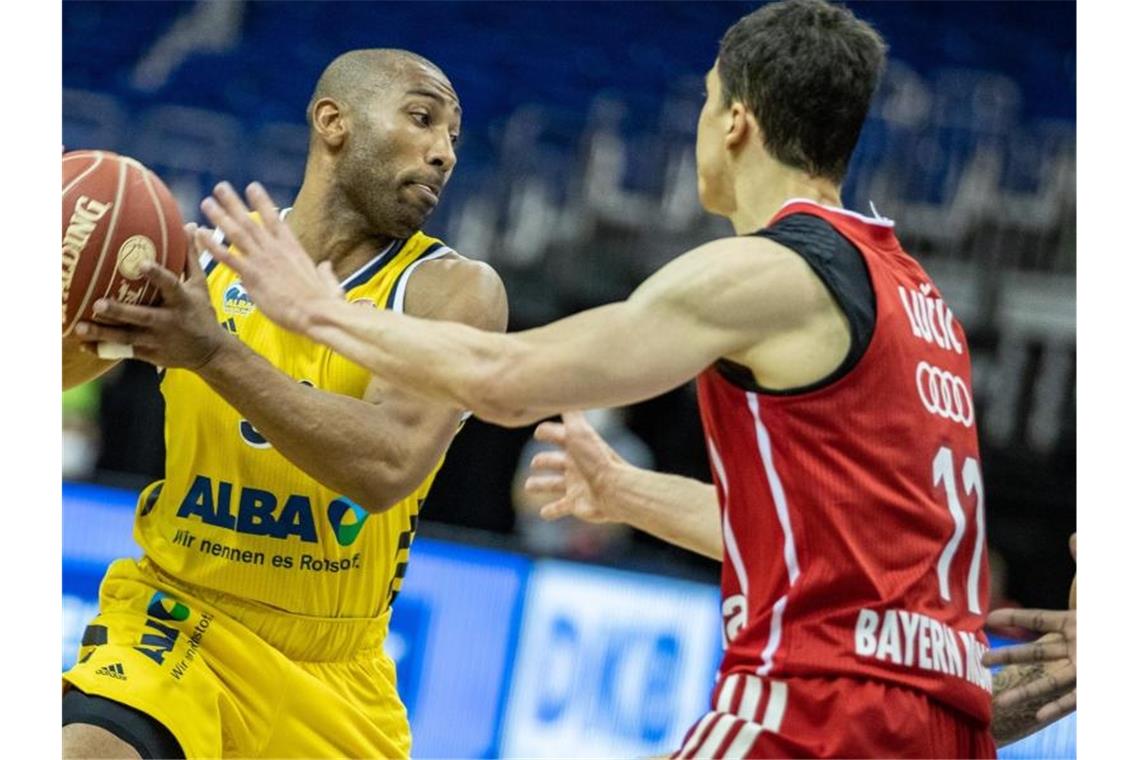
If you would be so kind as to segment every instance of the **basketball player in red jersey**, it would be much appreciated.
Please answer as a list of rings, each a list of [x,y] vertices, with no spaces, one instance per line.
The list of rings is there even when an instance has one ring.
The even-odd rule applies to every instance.
[[[721,522],[714,487],[692,479],[638,468],[623,460],[594,430],[581,412],[565,413],[561,422],[545,422],[537,427],[536,438],[557,448],[534,455],[525,488],[533,494],[553,498],[540,512],[547,520],[570,516],[589,522],[617,522],[631,525],[671,543],[722,562],[723,554]],[[990,731],[1000,747],[1040,730],[1076,710],[1076,580],[1074,576],[1068,610],[1004,609],[991,612],[986,622],[991,626],[1014,626],[1044,634],[1038,641],[988,651],[982,664],[1006,666],[993,676],[993,720]],[[1076,559],[1076,533],[1070,540],[1070,550]]]
[[[677,483],[691,518],[676,537],[724,555],[722,579],[725,653],[709,712],[687,733],[678,757],[839,756],[992,757],[990,674],[982,664],[988,579],[983,497],[966,336],[929,276],[900,248],[890,221],[841,209],[840,186],[884,63],[885,44],[870,26],[824,0],[789,0],[764,7],[735,23],[722,40],[699,121],[696,150],[701,204],[731,220],[737,236],[702,245],[667,264],[624,301],[584,312],[540,328],[506,336],[352,307],[271,213],[273,203],[257,184],[246,195],[267,224],[250,224],[242,199],[225,184],[203,203],[203,211],[245,254],[235,257],[201,233],[197,242],[239,272],[252,299],[267,316],[420,395],[454,403],[498,424],[520,425],[569,409],[627,404],[659,394],[696,377],[715,487]],[[678,504],[661,483],[660,501]]]

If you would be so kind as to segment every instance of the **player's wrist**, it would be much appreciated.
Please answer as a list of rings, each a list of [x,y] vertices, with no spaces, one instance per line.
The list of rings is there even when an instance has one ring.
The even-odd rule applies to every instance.
[[[243,344],[231,335],[224,333],[217,338],[217,342],[212,346],[200,365],[192,370],[208,382],[222,378],[240,362]]]
[[[634,477],[637,469],[623,460],[617,460],[609,463],[597,469],[593,475],[593,489],[598,499],[600,510],[606,521],[629,524],[635,516],[629,497],[629,479]]]
[[[335,328],[341,323],[338,314],[341,308],[348,303],[342,299],[326,298],[312,298],[294,305],[287,328],[312,340],[318,340],[317,335],[322,329]]]

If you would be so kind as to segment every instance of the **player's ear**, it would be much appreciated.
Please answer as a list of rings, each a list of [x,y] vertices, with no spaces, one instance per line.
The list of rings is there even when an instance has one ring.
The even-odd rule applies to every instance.
[[[344,112],[338,103],[330,98],[321,98],[314,103],[311,118],[314,131],[325,144],[332,148],[338,148],[343,144],[347,131]]]
[[[758,124],[749,110],[740,101],[733,101],[728,111],[726,123],[725,144],[729,150],[736,150],[743,146],[748,137],[754,130],[758,130]]]

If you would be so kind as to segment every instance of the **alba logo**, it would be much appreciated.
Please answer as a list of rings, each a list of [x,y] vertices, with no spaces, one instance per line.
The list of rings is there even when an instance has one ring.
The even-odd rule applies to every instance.
[[[148,616],[160,620],[186,621],[190,615],[190,609],[184,604],[162,592],[156,592],[150,601],[147,611]]]
[[[168,624],[169,621],[178,622],[185,621],[190,615],[190,609],[184,604],[160,591],[154,594],[148,605],[144,632],[134,650],[143,654],[161,666],[164,662],[165,657],[174,647],[179,638],[180,634],[177,628]]]
[[[327,513],[337,541],[343,548],[351,545],[359,535],[369,514],[365,509],[346,497],[342,496],[330,503]],[[352,516],[349,522],[345,522],[350,512]]]
[[[254,310],[255,306],[243,287],[240,282],[235,282],[226,289],[223,298],[223,310],[228,314],[238,316],[246,316]]]

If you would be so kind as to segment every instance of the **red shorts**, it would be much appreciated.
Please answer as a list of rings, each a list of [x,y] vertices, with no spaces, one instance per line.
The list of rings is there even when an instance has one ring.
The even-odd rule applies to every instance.
[[[997,751],[988,727],[911,689],[880,682],[840,678],[768,679],[745,673],[731,673],[719,682],[712,697],[713,710],[702,717],[688,732],[674,758],[791,758],[814,757],[870,758],[901,757],[928,758],[995,758]]]

